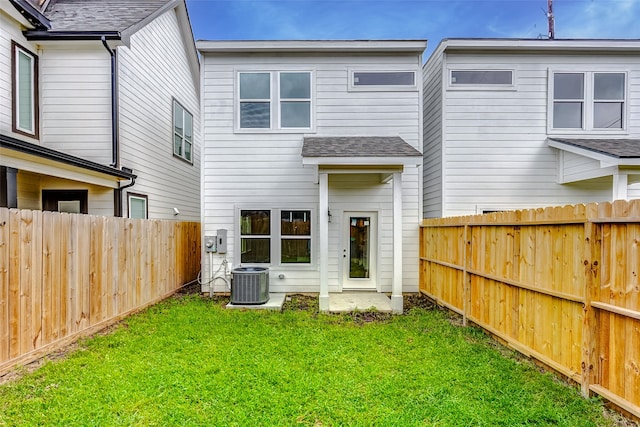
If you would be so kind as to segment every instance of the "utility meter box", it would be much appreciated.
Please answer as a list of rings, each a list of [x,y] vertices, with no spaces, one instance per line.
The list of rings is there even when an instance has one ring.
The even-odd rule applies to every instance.
[[[204,239],[204,244],[205,252],[210,253],[215,253],[217,250],[217,244],[216,246],[217,241],[216,236],[205,236]]]
[[[221,254],[225,254],[227,251],[227,230],[225,229],[218,229],[217,232],[217,237],[216,241],[217,245],[217,252]]]

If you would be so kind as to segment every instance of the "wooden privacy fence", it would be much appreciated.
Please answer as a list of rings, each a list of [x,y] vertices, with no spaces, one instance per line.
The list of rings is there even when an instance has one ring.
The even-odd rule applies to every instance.
[[[636,416],[640,413],[640,200],[497,213],[483,215],[423,220],[420,231],[420,290],[441,304],[462,315],[466,324],[467,319],[495,335],[523,354],[534,358],[578,382],[584,395],[595,392]]]
[[[181,222],[154,220],[143,220],[0,208],[0,373],[40,357],[85,335],[93,333],[129,315],[170,295],[184,284],[196,279],[200,266],[200,224],[195,222]]]

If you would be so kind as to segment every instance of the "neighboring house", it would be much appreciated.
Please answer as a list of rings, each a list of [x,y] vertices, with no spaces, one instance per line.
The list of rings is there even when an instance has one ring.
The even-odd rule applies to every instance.
[[[196,220],[200,219],[199,64],[184,0],[49,0],[0,0],[0,206],[133,217]]]
[[[235,266],[265,266],[270,268],[270,290],[277,292],[319,292],[321,310],[328,310],[329,293],[355,289],[392,293],[393,310],[402,311],[402,291],[417,291],[418,225],[420,219],[422,115],[421,60],[426,41],[197,41],[202,60],[203,156],[203,234],[215,236],[218,229],[227,229],[228,253],[212,255],[213,265],[203,256],[205,278],[218,271],[225,258]],[[214,291],[226,291],[224,280],[214,282]]]
[[[473,214],[486,212],[640,197],[640,188],[634,185],[640,178],[640,40],[528,40],[506,39],[448,39],[442,41],[423,67],[424,77],[424,217],[434,217]]]

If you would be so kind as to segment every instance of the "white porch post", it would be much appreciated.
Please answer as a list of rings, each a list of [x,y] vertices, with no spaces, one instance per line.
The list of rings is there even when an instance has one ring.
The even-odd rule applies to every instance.
[[[329,218],[328,214],[329,210],[328,199],[328,173],[319,173],[319,224],[319,253],[320,283],[319,306],[319,311],[329,311],[329,305],[328,270],[328,255],[329,251],[328,238],[328,224]]]
[[[402,272],[403,268],[403,262],[402,258],[403,248],[403,237],[402,226],[403,222],[402,205],[402,172],[394,172],[393,177],[393,267],[392,295],[391,298],[392,311],[395,313],[403,313],[402,282],[403,276]]]
[[[627,200],[628,196],[628,174],[618,171],[613,174],[613,188],[612,201],[619,200]]]

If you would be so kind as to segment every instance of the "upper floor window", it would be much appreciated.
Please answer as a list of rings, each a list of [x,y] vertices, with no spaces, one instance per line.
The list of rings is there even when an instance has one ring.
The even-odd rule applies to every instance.
[[[13,82],[12,89],[13,107],[12,111],[13,123],[13,131],[19,133],[36,138],[38,138],[38,57],[34,54],[16,43],[12,41],[12,72]]]
[[[349,89],[355,91],[399,91],[414,90],[417,88],[416,81],[416,73],[413,71],[360,71],[354,70],[350,72]]]
[[[238,79],[239,83],[239,129],[311,129],[311,109],[312,105],[311,72],[241,72]]]
[[[626,73],[587,72],[588,73],[556,72],[553,76],[553,90],[552,129],[578,129],[585,130],[608,129],[623,129],[625,125],[626,83]]]
[[[402,71],[392,72],[361,72],[355,71],[353,74],[353,86],[415,86],[415,73]]]
[[[192,163],[193,130],[193,116],[179,103],[174,98],[173,103],[173,135],[174,155],[182,158]]]
[[[513,70],[451,70],[450,83],[453,86],[462,86],[466,85],[473,86],[513,86]]]

